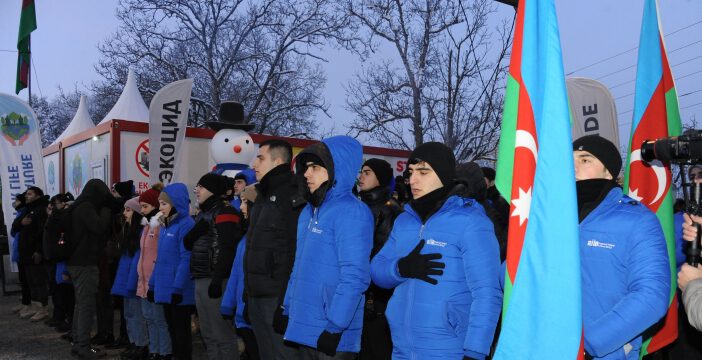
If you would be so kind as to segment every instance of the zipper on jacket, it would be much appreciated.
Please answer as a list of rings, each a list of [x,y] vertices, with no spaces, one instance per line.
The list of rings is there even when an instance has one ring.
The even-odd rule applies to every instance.
[[[408,304],[405,315],[405,320],[406,340],[412,339],[411,332],[411,316],[412,312],[411,310],[413,306],[414,299],[415,281],[411,281],[409,285],[408,294]],[[410,354],[412,360],[416,358],[415,354],[414,349],[411,342],[407,342],[410,348]],[[424,230],[426,224],[422,223],[419,233],[418,237],[421,242]]]

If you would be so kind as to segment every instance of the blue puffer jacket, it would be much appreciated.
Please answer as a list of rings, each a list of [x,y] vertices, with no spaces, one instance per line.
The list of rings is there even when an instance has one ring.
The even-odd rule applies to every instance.
[[[137,248],[137,250],[132,258],[129,268],[128,276],[126,280],[126,292],[128,296],[136,296],[136,292],[138,283],[138,265],[141,254],[141,250]]]
[[[394,346],[392,359],[461,359],[465,355],[482,360],[489,352],[502,304],[502,293],[499,282],[499,248],[492,223],[486,215],[481,205],[474,201],[451,195],[439,210],[423,224],[419,216],[410,206],[397,218],[389,239],[382,249],[373,259],[371,265],[371,275],[374,283],[385,288],[395,288],[386,311]],[[422,238],[426,241],[421,253],[440,253],[445,266],[443,275],[431,277],[438,279],[438,285],[433,285],[418,279],[400,277],[397,267],[398,261],[412,251]]]
[[[604,200],[580,223],[580,242],[585,350],[596,359],[638,359],[642,341],[641,333],[661,319],[667,311],[671,282],[670,266],[664,235],[657,217],[643,205],[624,195],[619,187],[610,190]]]
[[[125,251],[120,257],[117,270],[111,291],[111,294],[114,295],[124,297],[133,296],[133,294],[130,294],[127,288],[127,285],[130,272],[131,265],[133,261],[133,256],[130,256],[128,252]]]
[[[189,213],[189,198],[187,186],[181,183],[174,183],[166,186],[163,190],[169,197],[177,213],[174,218],[167,219],[168,223],[160,228],[157,259],[149,284],[149,289],[154,289],[154,298],[156,303],[171,303],[172,293],[182,294],[184,300],[178,305],[194,305],[194,282],[191,278],[189,268],[191,252],[185,249],[183,242],[184,236],[194,227],[194,221]]]
[[[243,264],[245,254],[246,235],[237,244],[236,254],[223,298],[220,307],[221,314],[230,316],[234,315],[234,322],[237,328],[251,328],[251,324],[246,321],[243,313],[245,306],[243,298],[244,287]],[[234,314],[235,309],[236,313]]]
[[[284,338],[289,341],[316,348],[318,338],[324,330],[334,333],[342,333],[337,352],[359,352],[365,300],[364,294],[370,283],[369,261],[373,238],[373,217],[368,207],[353,195],[351,191],[362,162],[362,146],[358,141],[347,136],[334,136],[323,141],[331,154],[333,165],[333,183],[320,206],[314,209],[310,203],[302,211],[298,220],[297,245],[294,266],[288,283],[283,312],[289,314],[289,322]]]
[[[19,247],[20,235],[20,231],[11,231],[10,234],[13,238],[12,248],[11,261],[17,263],[19,262]],[[15,217],[15,220],[24,216],[27,208],[24,207],[18,211]]]

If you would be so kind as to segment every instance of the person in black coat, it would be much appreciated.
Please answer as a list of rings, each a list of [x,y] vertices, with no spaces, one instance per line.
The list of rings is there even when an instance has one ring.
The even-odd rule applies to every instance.
[[[246,308],[258,345],[262,359],[292,359],[295,355],[294,350],[283,343],[283,336],[275,332],[273,326],[274,316],[283,302],[295,255],[298,217],[305,203],[304,199],[299,194],[296,179],[291,170],[292,148],[290,144],[282,140],[273,139],[261,143],[253,167],[258,181],[256,185],[257,199],[249,211],[249,222],[244,263]]]
[[[390,191],[393,179],[393,172],[391,166],[387,161],[372,157],[363,164],[359,178],[359,197],[370,208],[374,218],[374,230],[373,247],[371,253],[371,258],[380,251],[387,240],[392,229],[395,219],[402,211],[401,207],[391,195]],[[359,356],[361,360],[378,360],[391,359],[392,353],[392,342],[389,328],[385,314],[388,302],[393,293],[392,289],[383,289],[371,282],[366,294],[361,349]]]

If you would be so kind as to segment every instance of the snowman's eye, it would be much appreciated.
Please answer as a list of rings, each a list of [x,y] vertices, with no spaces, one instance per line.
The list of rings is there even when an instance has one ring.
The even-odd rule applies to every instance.
[[[227,138],[226,137],[224,141],[226,142],[229,142],[229,139]]]

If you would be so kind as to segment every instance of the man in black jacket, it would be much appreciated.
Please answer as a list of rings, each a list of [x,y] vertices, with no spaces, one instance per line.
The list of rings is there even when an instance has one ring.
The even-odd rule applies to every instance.
[[[90,359],[104,357],[106,353],[90,347],[90,333],[95,315],[99,276],[98,261],[105,248],[109,237],[113,211],[116,206],[116,202],[107,185],[99,179],[92,179],[87,182],[80,195],[70,207],[71,214],[72,232],[69,239],[73,248],[73,252],[67,263],[67,269],[71,276],[75,291],[75,307],[72,333],[74,344],[71,353],[81,358]]]
[[[37,187],[29,187],[25,193],[26,210],[23,216],[17,218],[13,223],[12,230],[19,233],[19,262],[23,267],[30,291],[32,304],[28,311],[19,315],[24,318],[30,318],[34,321],[40,321],[48,316],[48,282],[42,247],[43,230],[47,217],[46,209],[49,201],[44,197],[43,191]]]
[[[374,230],[373,247],[371,253],[371,258],[380,251],[387,240],[392,229],[395,218],[402,212],[401,207],[391,196],[391,183],[393,179],[393,172],[391,166],[387,161],[372,157],[363,164],[358,181],[360,191],[359,196],[364,203],[369,206],[374,217]],[[392,295],[392,290],[381,288],[372,283],[366,293],[366,302],[365,306],[360,359],[379,360],[391,359],[392,353],[392,344],[389,327],[385,315],[388,300]]]
[[[223,291],[231,271],[237,245],[243,234],[241,228],[241,218],[239,212],[233,208],[223,196],[226,191],[226,178],[209,172],[201,177],[195,189],[195,194],[201,210],[196,217],[196,224],[184,239],[184,247],[191,251],[190,272],[195,281],[195,301],[201,328],[201,333],[207,349],[208,360],[239,359],[236,336],[230,322],[220,317],[220,308]]]
[[[253,166],[258,182],[256,188],[258,193],[257,200],[250,211],[250,220],[247,235],[246,252],[244,261],[245,283],[245,291],[247,295],[247,311],[253,327],[262,359],[293,359],[296,353],[294,349],[284,345],[282,335],[275,332],[273,326],[274,314],[282,304],[294,261],[298,216],[305,202],[298,192],[294,175],[291,170],[292,148],[290,144],[282,140],[273,139],[261,143]]]

